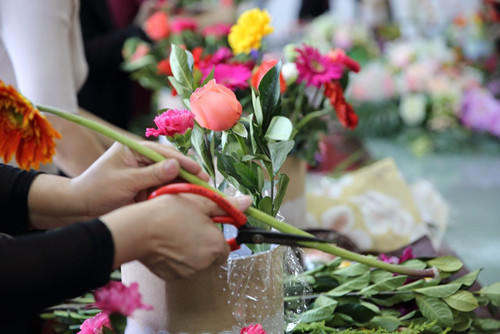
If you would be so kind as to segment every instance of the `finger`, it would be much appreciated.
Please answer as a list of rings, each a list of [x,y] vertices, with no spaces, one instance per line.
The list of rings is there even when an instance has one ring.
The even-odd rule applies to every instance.
[[[174,159],[169,159],[158,163],[134,170],[134,177],[140,189],[138,190],[143,190],[154,187],[157,187],[169,182],[177,178],[180,170],[180,167],[178,161]]]
[[[201,212],[209,216],[223,215],[227,213],[222,209],[214,202],[208,198],[199,195],[189,194],[182,194],[182,196],[187,198],[194,202],[194,204],[198,206]],[[225,199],[232,205],[237,209],[244,212],[249,208],[252,203],[252,196],[243,195],[245,196],[233,197],[226,197]]]
[[[149,142],[145,141],[143,144],[159,153],[165,157],[168,158],[176,159],[184,170],[199,177],[205,181],[209,181],[209,176],[204,172],[199,164],[191,158],[182,154],[171,147],[153,142]]]

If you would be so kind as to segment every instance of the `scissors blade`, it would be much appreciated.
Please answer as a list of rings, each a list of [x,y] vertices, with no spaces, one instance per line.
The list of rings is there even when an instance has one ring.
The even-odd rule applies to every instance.
[[[299,243],[301,242],[310,242],[331,243],[331,241],[312,237],[277,232],[269,231],[261,229],[250,229],[246,228],[239,231],[236,240],[239,244],[245,243],[254,244],[260,244],[264,243],[284,245],[294,247],[305,247]]]

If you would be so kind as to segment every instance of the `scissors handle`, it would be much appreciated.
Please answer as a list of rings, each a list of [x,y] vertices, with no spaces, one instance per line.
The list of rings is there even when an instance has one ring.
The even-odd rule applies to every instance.
[[[247,219],[246,215],[237,209],[228,201],[224,197],[209,189],[197,185],[186,183],[173,183],[161,187],[157,189],[149,195],[148,199],[151,199],[157,196],[167,194],[191,193],[203,196],[211,200],[227,213],[229,215],[223,216],[216,216],[212,217],[212,220],[217,223],[230,224],[238,228],[242,227],[246,223]],[[231,251],[233,251],[240,248],[240,247],[235,238],[231,239],[228,239],[227,242],[230,247]]]

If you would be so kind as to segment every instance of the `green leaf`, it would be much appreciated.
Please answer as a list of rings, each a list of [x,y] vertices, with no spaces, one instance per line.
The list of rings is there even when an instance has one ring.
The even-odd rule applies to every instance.
[[[168,77],[168,79],[179,95],[183,97],[186,96],[190,96],[192,92],[192,89],[191,89],[187,86],[184,85],[179,82],[173,77]]]
[[[351,265],[340,269],[339,269],[334,272],[334,275],[339,276],[348,277],[359,276],[369,271],[370,267],[366,265],[359,263],[355,263]]]
[[[193,129],[191,137],[191,140],[194,148],[200,157],[203,166],[205,170],[210,176],[212,179],[215,178],[215,174],[213,162],[212,157],[206,145],[205,146],[204,130],[196,126]]]
[[[305,312],[300,315],[301,322],[306,323],[321,321],[325,320],[330,321],[334,316],[334,312],[338,303],[334,300],[324,296],[320,296],[314,303],[314,308]]]
[[[459,283],[467,287],[469,287],[473,285],[477,278],[480,272],[480,269],[478,269],[463,276],[453,281],[452,283]]]
[[[424,279],[420,279],[418,280],[401,286],[396,289],[398,291],[409,291],[414,289],[419,288],[425,285],[425,281]]]
[[[479,291],[480,295],[484,296],[495,306],[500,307],[500,282],[498,282],[485,287],[484,287]]]
[[[500,328],[500,321],[498,320],[493,319],[489,318],[475,318],[473,321],[473,325],[486,332],[491,332],[498,331]]]
[[[472,317],[466,314],[458,312],[459,313],[455,316],[453,328],[454,331],[462,332],[467,330],[468,329],[469,329],[472,324]]]
[[[183,49],[176,45],[172,44],[172,48],[170,56],[170,61],[172,72],[176,80],[183,86],[190,88],[191,92],[193,91],[193,86],[192,63],[190,67],[190,63],[188,54],[192,56],[189,52]]]
[[[247,138],[248,134],[248,133],[244,125],[238,122],[232,127],[232,131],[237,135],[244,138]]]
[[[365,288],[360,291],[360,294],[367,296],[368,296],[384,291],[392,291],[403,284],[406,281],[407,277],[406,275],[399,275],[393,277],[377,283],[369,286]]]
[[[257,180],[257,176],[252,169],[244,163],[240,162],[236,162],[234,165],[234,170],[236,173],[236,175],[232,175],[234,178],[238,177],[239,183],[243,185],[252,191],[252,192],[257,191],[259,185],[259,181]]]
[[[440,270],[447,272],[454,272],[459,270],[462,268],[463,264],[460,260],[455,257],[451,256],[442,256],[444,257],[440,257],[427,261],[427,262],[430,266],[434,266]]]
[[[333,289],[325,293],[327,295],[336,297],[344,295],[354,290],[361,290],[369,284],[370,280],[370,272],[366,272],[358,277],[354,279],[348,280],[344,283]]]
[[[291,121],[287,117],[281,116],[274,116],[271,121],[264,137],[271,140],[277,140],[286,141],[290,139],[293,129],[293,125]]]
[[[277,216],[276,215],[280,208],[288,186],[289,181],[289,177],[287,175],[283,174],[279,174],[278,178],[277,191],[274,201],[274,209],[273,216]]]
[[[275,175],[279,172],[289,153],[292,149],[294,145],[294,141],[282,141],[280,142],[268,143],[268,147],[270,155],[273,175]]]
[[[261,103],[262,109],[263,119],[262,123],[264,128],[265,129],[271,118],[280,101],[280,95],[281,97],[280,88],[279,77],[281,69],[281,60],[277,64],[266,73],[260,83],[258,88],[259,94],[259,98]]]
[[[400,326],[401,322],[398,318],[390,316],[376,316],[371,319],[370,324],[372,324],[379,328],[383,328],[389,332],[393,332],[394,331]]]
[[[394,276],[393,273],[383,270],[373,270],[371,273],[370,278],[371,282],[376,283],[393,277]]]
[[[124,334],[127,323],[127,317],[121,314],[115,313],[113,313],[109,315],[110,322],[112,326],[116,333],[117,334]]]
[[[315,300],[314,305],[316,307],[332,306],[336,307],[338,303],[337,301],[333,299],[328,297],[328,296],[321,295]]]
[[[422,314],[426,319],[430,321],[434,321],[438,324],[445,327],[449,327],[453,326],[453,315],[451,309],[442,301],[438,299],[433,297],[423,296],[417,296],[416,299],[417,304]]]
[[[262,106],[260,100],[256,95],[254,90],[252,88],[252,102],[254,111],[255,119],[258,125],[261,126],[263,121],[263,117]]]
[[[414,290],[415,292],[428,296],[432,297],[441,298],[447,297],[453,295],[461,286],[461,284],[454,283],[450,283],[450,284],[441,285],[430,287],[419,288]]]
[[[351,317],[355,321],[364,323],[371,320],[378,313],[369,308],[364,306],[358,302],[354,303],[347,303],[343,304],[341,302],[337,307],[338,312],[345,314]]]
[[[267,196],[266,195],[258,204],[258,208],[259,210],[271,215],[272,213],[272,201],[271,197]]]
[[[472,311],[479,307],[478,300],[472,295],[474,294],[464,290],[462,290],[444,299],[445,302],[451,307],[459,311],[466,312]]]
[[[213,66],[212,69],[209,74],[203,81],[201,85],[202,86],[203,86],[208,83],[208,82],[214,78],[214,74],[215,66]]]
[[[424,262],[420,260],[416,259],[411,259],[400,264],[402,265],[402,266],[415,269],[425,269],[427,266],[428,265]]]
[[[402,321],[411,319],[416,313],[418,311],[414,310],[408,313],[403,316],[402,315],[399,319]]]

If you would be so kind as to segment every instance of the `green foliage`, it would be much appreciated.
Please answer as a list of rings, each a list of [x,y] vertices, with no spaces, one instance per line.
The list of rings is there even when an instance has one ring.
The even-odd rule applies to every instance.
[[[417,279],[409,282],[405,275],[397,275],[378,269],[374,270],[359,264],[353,264],[347,267],[339,268],[339,259],[327,265],[323,265],[306,272],[297,277],[298,281],[309,283],[312,289],[313,302],[308,305],[307,311],[297,315],[295,322],[299,324],[293,329],[292,333],[426,333],[462,332],[469,333],[496,333],[500,328],[500,321],[487,318],[479,318],[474,311],[483,306],[499,304],[500,282],[486,287],[477,292],[468,291],[478,277],[479,271],[474,271],[453,280],[447,279],[448,273],[442,270],[440,279]],[[462,262],[453,257],[447,256],[430,259],[414,259],[406,262],[407,267],[426,269],[435,266],[453,273],[462,267]],[[300,300],[301,296],[286,297],[287,303]]]

